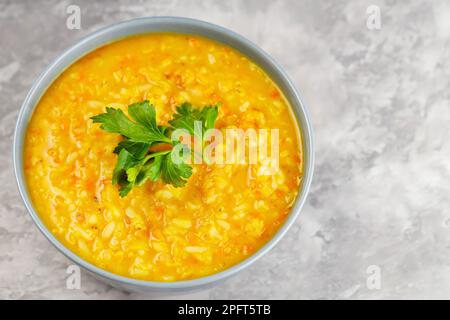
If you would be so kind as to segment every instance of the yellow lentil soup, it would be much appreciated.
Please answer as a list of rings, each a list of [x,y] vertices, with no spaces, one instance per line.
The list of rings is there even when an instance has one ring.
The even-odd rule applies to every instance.
[[[131,278],[158,281],[172,281],[192,279],[220,272],[252,255],[274,235],[286,218],[297,195],[302,175],[302,152],[299,131],[284,97],[272,80],[255,64],[235,50],[202,37],[166,33],[134,36],[107,45],[92,52],[73,64],[56,79],[43,96],[36,108],[27,131],[24,154],[26,180],[34,207],[47,227],[65,246],[84,259],[105,270]],[[89,117],[104,112],[106,106],[127,110],[127,105],[147,99],[156,107],[158,123],[167,123],[177,105],[187,100],[194,105],[220,104],[216,128],[222,130],[229,128],[279,128],[279,170],[273,175],[260,175],[261,165],[225,164],[205,165],[193,165],[193,173],[184,187],[178,188],[159,182],[147,182],[121,199],[117,186],[110,183],[117,156],[112,152],[122,137],[101,130]]]

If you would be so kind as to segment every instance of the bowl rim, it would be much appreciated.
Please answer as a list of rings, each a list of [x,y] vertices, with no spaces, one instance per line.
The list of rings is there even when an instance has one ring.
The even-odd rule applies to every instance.
[[[34,82],[21,106],[15,127],[13,143],[13,164],[16,181],[20,195],[30,216],[41,232],[50,242],[54,246],[70,260],[89,272],[120,285],[130,286],[138,288],[169,289],[181,289],[194,288],[214,283],[233,275],[252,264],[275,246],[296,220],[306,200],[312,180],[314,164],[313,133],[310,118],[307,110],[296,87],[280,65],[268,54],[252,42],[231,30],[208,22],[184,17],[159,16],[137,18],[120,22],[107,26],[89,34],[64,51],[46,67]],[[64,70],[86,54],[108,43],[116,41],[127,36],[156,32],[162,32],[167,29],[166,32],[199,35],[234,48],[260,66],[282,90],[285,96],[289,98],[293,115],[298,125],[302,137],[304,162],[302,182],[295,202],[287,218],[270,240],[265,243],[259,250],[237,264],[217,273],[195,279],[167,282],[140,280],[119,275],[105,270],[83,259],[66,247],[50,232],[34,209],[28,192],[23,170],[23,153],[24,141],[28,125],[37,104],[47,89]],[[128,32],[129,30],[142,28],[143,32]],[[159,26],[159,30],[154,31],[155,26]],[[272,69],[270,74],[266,68]],[[76,52],[81,50],[82,54]]]

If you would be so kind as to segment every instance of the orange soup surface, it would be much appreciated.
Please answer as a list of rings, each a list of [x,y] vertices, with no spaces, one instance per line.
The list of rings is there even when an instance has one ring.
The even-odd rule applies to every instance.
[[[192,279],[216,273],[240,262],[254,253],[274,235],[285,220],[297,195],[302,175],[302,152],[299,132],[285,98],[267,74],[251,61],[234,49],[201,37],[173,34],[147,34],[123,39],[97,49],[73,64],[56,79],[43,96],[36,108],[27,131],[24,154],[27,185],[35,208],[47,227],[65,246],[84,259],[97,266],[113,273],[137,279],[160,281],[172,281]],[[229,128],[279,128],[279,170],[273,175],[263,175],[264,164],[193,165],[193,173],[185,187],[178,188],[158,182],[148,182],[121,198],[117,186],[110,183],[117,156],[113,151],[121,136],[103,131],[89,118],[105,111],[106,106],[123,109],[126,114],[128,104],[148,99],[156,107],[158,123],[164,124],[171,119],[177,105],[189,100],[194,106],[221,103],[215,128],[222,130]]]

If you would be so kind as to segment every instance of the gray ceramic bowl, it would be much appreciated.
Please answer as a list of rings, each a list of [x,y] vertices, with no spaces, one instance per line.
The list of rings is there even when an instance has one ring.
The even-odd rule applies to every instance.
[[[226,278],[249,266],[259,258],[269,251],[283,236],[296,219],[305,201],[311,182],[313,171],[313,145],[311,124],[305,107],[298,92],[288,77],[282,69],[270,56],[248,40],[237,34],[219,26],[204,22],[185,18],[171,17],[148,17],[123,22],[104,28],[89,35],[64,52],[45,69],[32,86],[22,105],[17,122],[14,138],[13,153],[15,174],[21,196],[29,213],[40,230],[55,247],[71,260],[76,263],[95,276],[104,280],[113,286],[132,291],[147,292],[162,291],[166,292],[193,289],[208,286]],[[24,139],[28,123],[39,100],[51,83],[69,66],[86,54],[106,44],[127,36],[152,32],[171,32],[204,36],[234,48],[245,55],[267,72],[283,92],[290,104],[300,127],[303,140],[304,156],[304,175],[298,196],[288,218],[271,240],[255,253],[242,262],[216,274],[192,280],[171,282],[157,282],[136,280],[111,273],[97,267],[85,261],[69,250],[59,242],[43,223],[34,208],[28,193],[23,170],[23,153]]]

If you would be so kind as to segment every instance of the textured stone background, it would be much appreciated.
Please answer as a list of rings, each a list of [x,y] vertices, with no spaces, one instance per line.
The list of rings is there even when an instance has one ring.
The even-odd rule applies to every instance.
[[[80,290],[66,290],[66,269],[70,262],[55,250],[38,231],[24,209],[15,186],[11,163],[11,150],[13,129],[19,108],[34,79],[53,58],[85,34],[115,22],[140,16],[169,15],[193,17],[225,26],[249,38],[275,57],[286,69],[300,89],[309,108],[315,131],[317,164],[311,194],[299,220],[276,248],[246,271],[211,289],[193,294],[169,296],[173,298],[275,298],[280,299],[311,298],[450,298],[450,105],[450,3],[446,1],[318,1],[314,0],[192,1],[171,0],[151,1],[0,1],[0,169],[0,298],[72,298],[76,299],[133,298],[162,298],[118,291],[83,273]],[[82,30],[66,29],[66,7],[72,3],[81,6]],[[381,8],[382,30],[370,30],[366,27],[367,7],[373,4]],[[381,287],[378,291],[367,288],[367,267],[377,265],[381,271]]]

